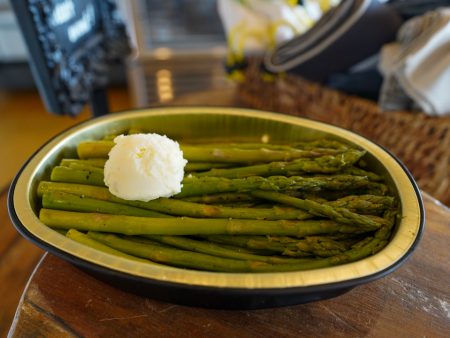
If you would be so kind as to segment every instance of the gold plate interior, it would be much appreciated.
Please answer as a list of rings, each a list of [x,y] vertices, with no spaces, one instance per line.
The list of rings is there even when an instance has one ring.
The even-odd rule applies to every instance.
[[[91,263],[131,275],[163,281],[210,287],[261,289],[312,286],[352,280],[373,275],[390,267],[402,258],[412,246],[419,232],[421,217],[419,198],[408,176],[398,162],[379,146],[356,134],[324,123],[279,114],[235,108],[188,107],[190,108],[161,108],[117,113],[83,123],[64,132],[45,145],[27,164],[18,179],[14,193],[14,207],[19,220],[32,235],[51,246]],[[82,140],[99,139],[105,135],[119,133],[131,127],[137,127],[153,132],[166,135],[174,140],[192,142],[218,139],[223,140],[283,143],[308,140],[324,137],[340,140],[360,147],[368,151],[364,158],[375,172],[384,176],[387,183],[401,202],[401,219],[396,226],[392,240],[382,251],[368,258],[352,263],[333,267],[307,271],[274,273],[227,273],[205,272],[169,267],[154,266],[117,257],[86,247],[63,236],[41,223],[37,216],[39,205],[36,194],[36,188],[39,181],[48,178],[52,167],[63,157],[75,157],[75,146]]]

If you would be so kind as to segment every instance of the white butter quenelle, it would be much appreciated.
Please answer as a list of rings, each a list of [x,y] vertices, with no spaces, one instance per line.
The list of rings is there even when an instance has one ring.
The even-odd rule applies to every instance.
[[[127,136],[121,135],[114,139],[115,145],[109,153],[109,158],[106,163],[104,170],[104,181],[110,192],[114,195],[123,199],[132,200],[148,201],[162,197],[170,197],[180,192],[182,187],[182,182],[184,174],[184,168],[187,162],[183,157],[183,153],[180,148],[178,143],[165,136],[154,134],[135,134]]]

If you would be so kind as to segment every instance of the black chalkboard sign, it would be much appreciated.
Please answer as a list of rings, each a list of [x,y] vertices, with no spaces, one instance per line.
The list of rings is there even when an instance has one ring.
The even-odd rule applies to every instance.
[[[125,27],[119,15],[114,0],[12,0],[12,5],[29,51],[29,61],[39,90],[48,110],[54,114],[75,116],[79,113],[87,102],[91,103],[94,115],[101,115],[107,112],[108,108],[104,89],[107,84],[108,65],[128,54],[130,50]]]

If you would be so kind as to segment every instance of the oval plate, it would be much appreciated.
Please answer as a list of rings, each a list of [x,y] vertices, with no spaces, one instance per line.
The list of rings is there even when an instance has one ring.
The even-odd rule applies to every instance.
[[[401,162],[386,150],[365,138],[349,131],[323,123],[279,114],[238,108],[182,107],[172,107],[129,111],[109,115],[82,123],[59,134],[37,151],[22,168],[12,183],[8,199],[8,207],[13,224],[22,235],[44,249],[85,269],[99,278],[123,289],[154,298],[182,304],[217,308],[248,309],[263,308],[295,304],[333,297],[361,284],[377,279],[391,272],[401,265],[417,246],[424,226],[424,212],[420,193],[411,175]],[[332,267],[306,271],[278,273],[227,273],[205,272],[169,267],[152,266],[103,253],[77,243],[52,230],[39,221],[37,216],[40,204],[36,194],[36,188],[39,181],[48,178],[52,167],[63,157],[74,157],[76,146],[80,141],[99,138],[109,134],[116,134],[131,128],[137,128],[165,135],[177,141],[225,140],[282,143],[311,140],[322,137],[336,139],[361,147],[367,151],[364,159],[374,171],[383,176],[390,187],[401,203],[401,219],[396,226],[390,243],[377,254],[353,263]]]

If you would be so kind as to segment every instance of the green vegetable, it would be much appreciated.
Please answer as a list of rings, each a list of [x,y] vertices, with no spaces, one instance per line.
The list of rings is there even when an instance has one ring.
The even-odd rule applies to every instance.
[[[297,271],[327,267],[356,261],[379,251],[388,243],[397,215],[398,205],[381,176],[369,170],[364,151],[338,141],[322,139],[291,144],[233,143],[180,145],[187,163],[181,192],[171,198],[160,198],[146,202],[125,200],[112,195],[104,183],[104,166],[109,152],[114,145],[113,135],[98,141],[81,142],[77,147],[79,159],[64,159],[52,169],[50,181],[40,181],[36,193],[43,199],[39,217],[44,224],[74,240],[102,251],[143,262],[209,271],[232,272],[264,272]],[[131,132],[143,132],[136,128]]]
[[[121,199],[111,194],[106,188],[93,186],[50,182],[42,181],[38,188],[38,195],[43,196],[43,206],[47,208],[64,210],[98,212],[112,214],[158,217],[168,217],[167,214],[172,215],[195,217],[226,218],[257,219],[265,219],[274,220],[285,219],[289,220],[302,219],[310,219],[312,215],[298,209],[282,207],[261,208],[230,207],[201,204],[180,200],[164,198],[155,199],[147,202],[139,201],[130,201]]]
[[[56,182],[79,183],[87,184],[89,185],[104,186],[104,177],[103,173],[98,172],[90,170],[84,170],[74,169],[67,167],[57,166],[52,169],[51,175],[51,180]]]
[[[77,194],[79,195],[58,191],[50,191],[44,193],[42,199],[42,204],[44,208],[85,212],[97,212],[101,213],[125,215],[136,216],[161,217],[170,217],[167,215],[153,211],[117,203],[106,201],[90,198],[83,194]]]
[[[127,258],[131,260],[145,263],[156,264],[148,260],[129,255],[118,250],[112,248],[100,242],[95,240],[87,235],[78,231],[74,229],[70,229],[66,234],[67,237],[75,241],[90,247],[97,250],[107,253],[120,257]]]
[[[218,168],[228,168],[232,166],[233,166],[233,164],[225,163],[203,162],[188,162],[184,168],[185,172],[202,171],[211,170],[209,169]]]
[[[201,235],[224,234],[269,235],[295,236],[300,237],[318,234],[335,233],[361,233],[367,230],[360,227],[340,224],[329,220],[279,221],[234,219],[211,219],[180,217],[168,218],[156,218],[94,213],[83,213],[48,209],[42,208],[39,213],[40,220],[50,227],[57,229],[75,229],[83,231],[93,231],[119,233],[130,235]]]
[[[190,251],[166,247],[133,241],[128,240],[111,234],[105,234],[93,232],[87,234],[92,238],[116,249],[131,255],[149,259],[156,262],[174,266],[191,268],[201,270],[224,272],[260,272],[287,271],[298,270],[298,266],[308,262],[303,262],[292,264],[273,264],[260,261],[241,260],[214,256]]]
[[[192,239],[181,236],[158,236],[155,235],[151,236],[145,236],[155,241],[175,247],[186,250],[203,253],[215,256],[244,260],[249,260],[260,261],[275,264],[289,264],[303,262],[306,260],[302,259],[285,258],[276,256],[266,256],[247,253],[238,251],[234,249],[226,248],[214,243]]]
[[[71,163],[84,164],[100,168],[103,168],[105,164],[106,160],[107,159],[101,158],[92,158],[90,159],[83,160],[77,159],[62,159],[60,163],[61,166],[65,166],[69,167]]]
[[[195,174],[195,176],[202,177],[208,176],[213,177],[242,178],[252,176],[267,176],[286,175],[291,176],[295,174],[309,173],[324,174],[328,174],[337,173],[347,166],[354,164],[364,155],[364,152],[355,150],[352,149],[334,156],[324,156],[311,159],[309,158],[303,158],[291,161],[292,162],[274,162],[263,164],[226,169],[212,169],[209,171]]]
[[[186,160],[194,162],[209,162],[232,163],[249,163],[281,161],[288,161],[299,158],[309,158],[338,153],[339,151],[335,149],[330,149],[316,148],[305,150],[293,148],[277,150],[265,148],[258,148],[248,149],[224,147],[210,147],[206,145],[182,145],[181,149]],[[107,157],[109,152],[114,145],[114,141],[108,141],[102,140],[100,141],[93,141],[81,142],[77,147],[78,156],[82,159]]]
[[[385,219],[374,216],[366,216],[357,214],[345,208],[337,207],[327,204],[322,204],[311,200],[295,198],[287,195],[271,191],[257,191],[252,191],[252,195],[257,197],[267,199],[276,202],[296,207],[316,216],[329,218],[343,224],[353,225],[357,225],[368,230],[378,229],[381,225],[385,224]]]
[[[234,179],[230,179],[219,177],[186,177],[183,182],[183,188],[181,192],[174,197],[180,198],[229,192],[248,192],[254,190],[283,191],[291,191],[298,190],[303,191],[338,190],[358,189],[366,187],[370,183],[367,177],[344,175],[330,175],[326,176],[308,177],[294,176],[290,177],[280,176],[263,177],[255,176],[244,178]]]
[[[234,245],[240,247],[259,250],[267,250],[277,254],[293,257],[310,257],[313,255],[321,257],[327,257],[335,255],[350,249],[346,242],[341,242],[322,236],[309,236],[302,239],[289,237],[269,236],[237,236],[215,235],[206,237],[209,241],[217,243]]]
[[[238,202],[253,202],[257,200],[257,199],[247,193],[218,193],[220,194],[207,195],[195,196],[183,198],[184,201],[192,202],[196,203],[213,204],[218,204]]]

